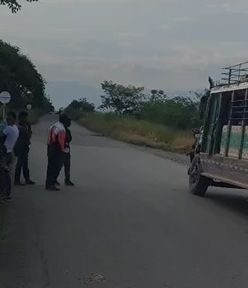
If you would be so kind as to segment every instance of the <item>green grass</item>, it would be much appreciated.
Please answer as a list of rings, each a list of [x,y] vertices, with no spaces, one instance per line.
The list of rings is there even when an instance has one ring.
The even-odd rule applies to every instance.
[[[108,136],[119,140],[137,145],[147,146],[149,147],[172,151],[179,152],[184,152],[189,151],[193,141],[191,133],[188,131],[183,131],[172,129],[162,125],[153,123],[146,121],[129,118],[122,118],[112,114],[95,113],[80,119],[79,123],[89,129],[105,136]]]

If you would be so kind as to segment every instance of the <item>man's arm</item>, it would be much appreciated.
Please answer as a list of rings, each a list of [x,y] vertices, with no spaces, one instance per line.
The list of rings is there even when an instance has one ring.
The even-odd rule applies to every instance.
[[[61,151],[64,152],[65,147],[65,143],[66,135],[65,131],[60,131],[58,134],[58,140]]]
[[[6,136],[3,132],[4,131],[0,131],[0,142],[3,142],[5,140]]]
[[[28,132],[31,139],[32,133],[32,128],[29,122],[27,125]]]
[[[67,129],[67,135],[69,144],[72,140],[72,135],[70,129]]]
[[[0,141],[3,142],[4,142],[9,132],[8,127],[4,127],[6,128],[1,131],[0,132]]]
[[[9,134],[10,130],[9,132],[9,127],[8,126],[4,128],[6,129],[4,129],[0,132],[1,134],[1,136],[5,137]]]

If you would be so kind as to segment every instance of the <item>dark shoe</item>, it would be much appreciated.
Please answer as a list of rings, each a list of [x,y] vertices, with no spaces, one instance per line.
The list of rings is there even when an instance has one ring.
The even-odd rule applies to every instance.
[[[57,180],[55,183],[56,186],[60,186],[60,184]]]
[[[12,202],[12,197],[11,196],[7,196],[4,198],[4,202],[8,202],[6,203]]]
[[[48,186],[47,185],[46,190],[51,191],[60,191],[60,189],[55,186]]]
[[[5,202],[6,196],[1,194],[0,195],[0,204],[5,204],[6,200]]]
[[[68,186],[75,186],[75,184],[73,182],[69,181],[65,181],[65,185]]]
[[[0,205],[3,205],[7,202],[3,200],[5,199],[0,199]]]
[[[26,183],[28,185],[35,185],[36,183],[35,182],[31,180],[27,180]]]
[[[15,181],[14,184],[16,186],[25,186],[25,184],[20,182],[21,181]]]

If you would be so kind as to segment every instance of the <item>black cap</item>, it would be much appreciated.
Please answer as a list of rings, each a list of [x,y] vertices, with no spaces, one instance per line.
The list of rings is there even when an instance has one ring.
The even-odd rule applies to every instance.
[[[61,114],[59,117],[59,121],[62,123],[66,123],[69,119],[67,115],[65,114]]]

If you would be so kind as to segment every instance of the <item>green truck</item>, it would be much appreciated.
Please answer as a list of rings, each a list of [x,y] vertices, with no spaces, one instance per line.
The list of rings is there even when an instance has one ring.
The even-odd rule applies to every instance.
[[[213,186],[233,188],[239,188],[248,189],[248,61],[237,65],[224,68],[223,73],[222,83],[216,85],[212,85],[209,98],[208,99],[203,128],[201,132],[201,136],[195,148],[194,158],[193,156],[189,170],[189,187],[191,192],[196,195],[204,196],[209,186]]]

